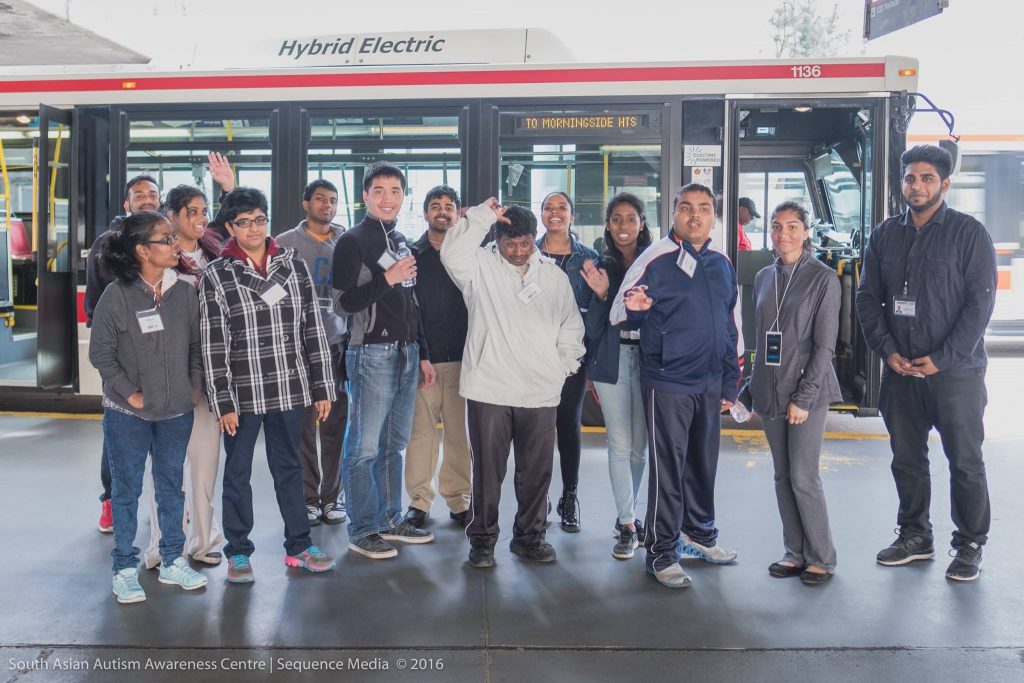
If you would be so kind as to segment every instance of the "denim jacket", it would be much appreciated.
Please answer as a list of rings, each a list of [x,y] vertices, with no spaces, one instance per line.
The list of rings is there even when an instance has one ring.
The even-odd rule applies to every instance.
[[[583,278],[581,272],[585,260],[590,259],[596,262],[599,258],[597,252],[581,243],[570,235],[572,253],[567,262],[566,269],[577,305],[581,313],[586,313],[592,298],[593,293],[589,286]],[[543,250],[543,237],[536,242],[537,250]]]

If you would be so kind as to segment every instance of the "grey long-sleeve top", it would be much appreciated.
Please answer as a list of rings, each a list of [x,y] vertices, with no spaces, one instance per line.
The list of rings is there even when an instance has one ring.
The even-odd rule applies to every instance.
[[[779,261],[760,270],[755,278],[754,289],[756,340],[756,351],[751,376],[740,399],[765,419],[780,419],[785,418],[790,402],[807,411],[822,402],[831,403],[842,401],[840,388],[832,363],[838,334],[841,287],[835,271],[805,252],[795,266],[786,266]],[[777,314],[779,318],[777,329],[782,333],[781,366],[765,366],[766,334],[774,323]],[[792,283],[783,298],[786,284],[792,277]],[[781,308],[777,309],[777,293],[782,300]]]
[[[89,358],[102,377],[104,395],[123,409],[145,420],[156,421],[167,419],[192,410],[194,406],[193,391],[202,387],[198,292],[188,282],[178,281],[172,270],[165,273],[162,303],[156,307],[153,297],[141,282],[127,283],[117,280],[105,289],[96,306],[90,339]],[[136,313],[158,309],[163,327],[161,331],[144,332]],[[127,399],[137,391],[143,394],[144,408],[140,410],[130,406]]]

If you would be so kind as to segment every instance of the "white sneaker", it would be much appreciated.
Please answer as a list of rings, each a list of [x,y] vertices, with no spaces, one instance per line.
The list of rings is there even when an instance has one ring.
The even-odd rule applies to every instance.
[[[316,526],[320,524],[321,520],[321,511],[317,506],[307,505],[307,518],[310,526]]]
[[[324,509],[323,520],[328,524],[338,524],[346,521],[347,515],[343,497],[340,497],[336,502],[328,504]]]
[[[667,587],[675,589],[680,589],[689,587],[692,583],[692,579],[688,576],[679,564],[675,563],[659,571],[655,571],[648,567],[647,570],[658,582]]]
[[[146,601],[146,594],[139,584],[136,568],[127,568],[115,573],[113,577],[113,593],[120,604],[126,604]]]
[[[716,564],[728,564],[736,561],[738,554],[736,551],[727,550],[716,544],[710,547],[702,545],[693,541],[684,533],[680,533],[679,548],[679,553],[697,558],[709,563]]]
[[[177,585],[188,591],[197,589],[207,585],[207,578],[203,575],[191,568],[183,557],[179,557],[173,561],[171,565],[161,564],[159,572],[159,582],[164,584]]]

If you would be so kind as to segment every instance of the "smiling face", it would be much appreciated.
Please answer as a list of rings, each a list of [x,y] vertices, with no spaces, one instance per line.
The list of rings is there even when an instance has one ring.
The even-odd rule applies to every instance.
[[[636,245],[641,230],[644,225],[635,207],[627,202],[620,202],[613,207],[606,227],[615,245],[622,250]]]
[[[307,222],[313,222],[322,225],[327,225],[331,223],[337,214],[338,198],[338,194],[324,187],[318,187],[312,194],[309,200],[303,200],[302,206],[307,216]]]
[[[682,193],[678,197],[673,216],[674,224],[673,229],[677,238],[689,242],[699,249],[708,241],[715,222],[714,199],[704,192],[696,190],[691,190]]]
[[[159,189],[154,183],[144,180],[140,180],[132,185],[129,189],[128,196],[124,204],[124,208],[130,215],[144,211],[155,211],[159,208],[160,202]]]
[[[446,232],[455,222],[458,212],[458,206],[447,196],[440,196],[430,200],[424,217],[428,225],[429,230],[441,233]]]
[[[178,213],[170,212],[169,217],[173,230],[181,239],[194,241],[199,240],[203,237],[208,223],[208,209],[207,202],[200,196],[193,197]]]
[[[575,218],[572,208],[567,197],[560,193],[553,193],[543,201],[541,218],[542,222],[548,232],[566,234]]]
[[[944,193],[949,189],[950,178],[943,180],[935,166],[926,162],[914,162],[905,168],[902,180],[902,193],[906,202],[911,210],[918,213],[924,213],[941,202]]]
[[[362,193],[368,213],[379,220],[387,222],[396,220],[404,202],[405,192],[400,178],[383,176],[376,176],[371,182],[370,188]]]
[[[785,263],[793,262],[798,259],[803,250],[804,244],[810,233],[809,227],[805,225],[796,211],[790,210],[783,210],[777,212],[773,217],[771,225],[771,237],[773,246]]]

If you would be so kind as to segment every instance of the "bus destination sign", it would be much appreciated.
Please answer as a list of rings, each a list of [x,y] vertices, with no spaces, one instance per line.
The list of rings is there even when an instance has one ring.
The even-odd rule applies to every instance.
[[[647,113],[613,112],[594,113],[560,113],[518,114],[515,119],[514,135],[556,135],[568,133],[581,133],[586,134],[642,132],[650,131],[652,127],[651,115]]]

